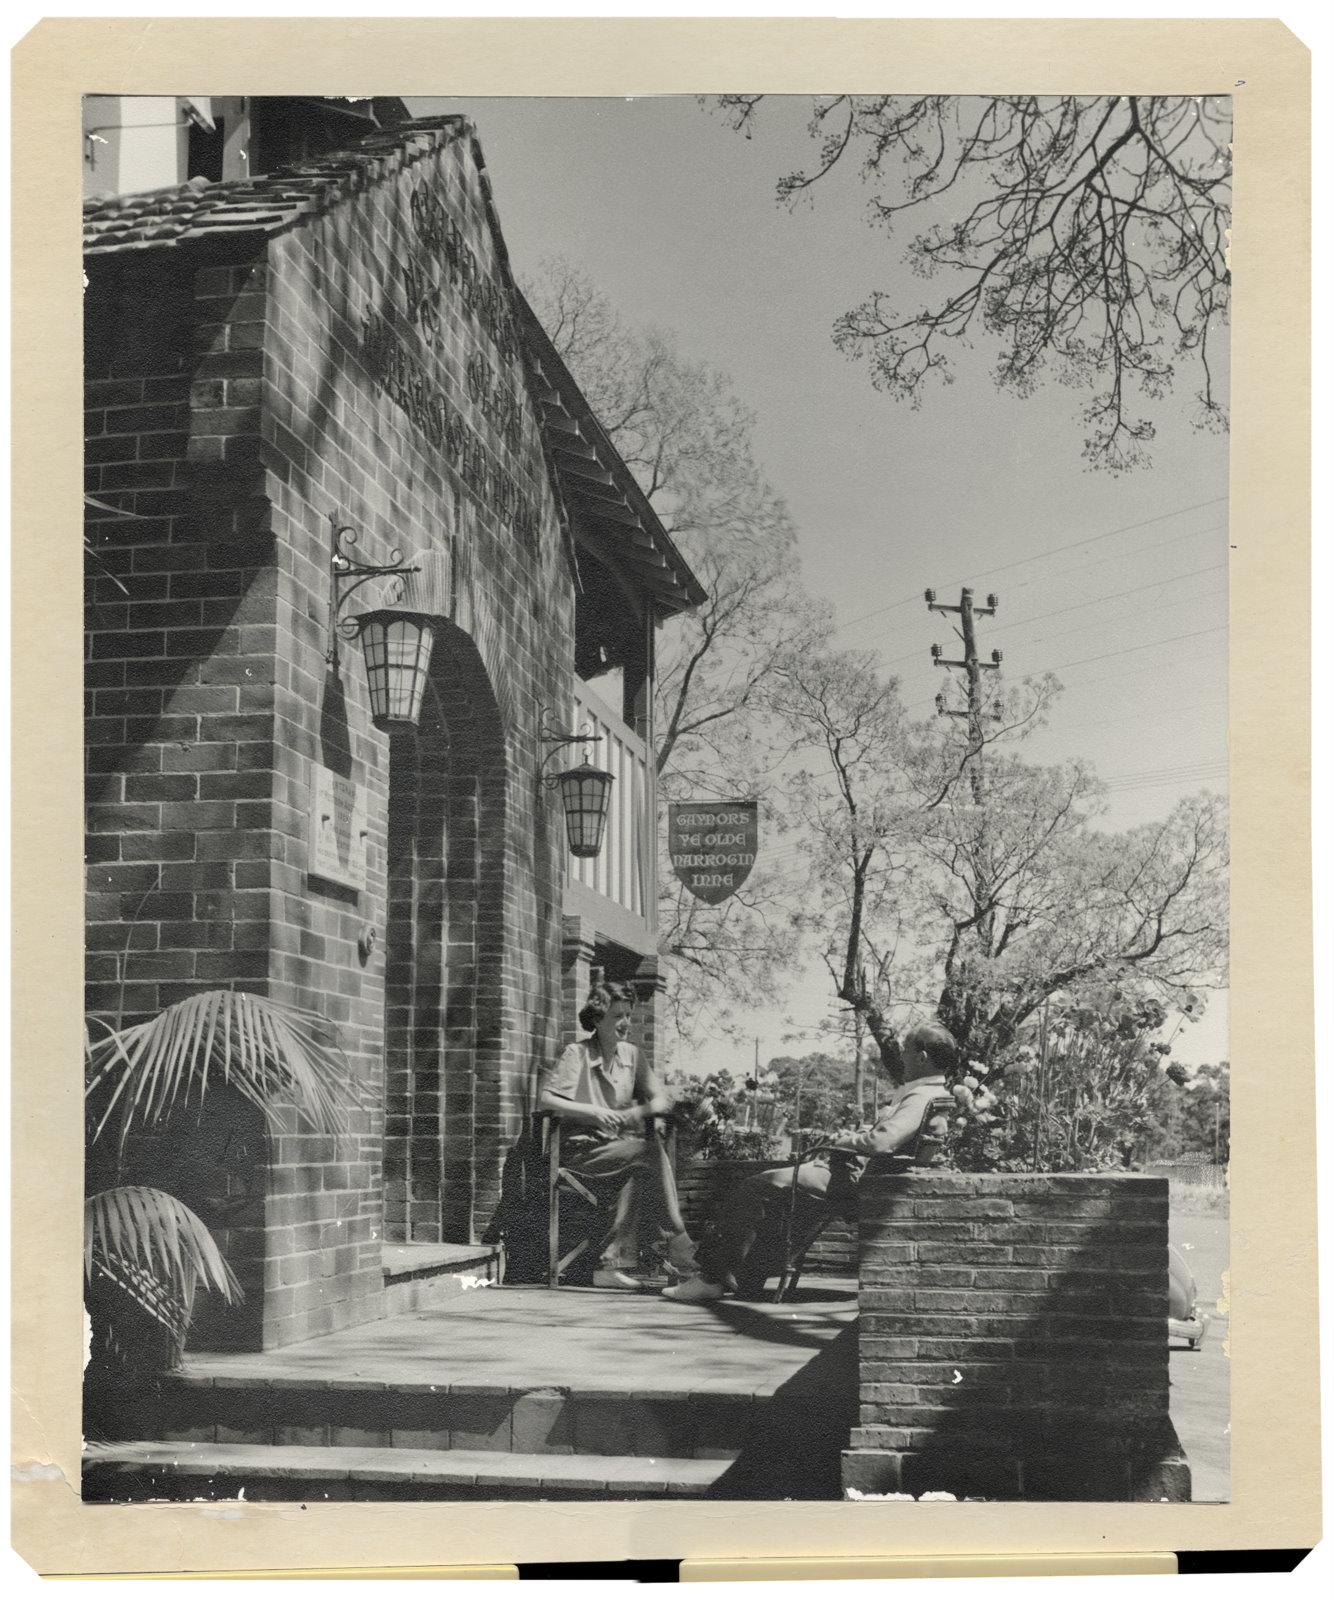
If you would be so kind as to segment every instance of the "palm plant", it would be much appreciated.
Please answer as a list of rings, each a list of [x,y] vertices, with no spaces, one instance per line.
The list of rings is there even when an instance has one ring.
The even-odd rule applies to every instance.
[[[199,1285],[231,1302],[241,1297],[241,1287],[204,1222],[181,1200],[161,1189],[122,1181],[130,1135],[161,1127],[174,1113],[203,1104],[210,1091],[228,1086],[273,1123],[281,1107],[291,1107],[318,1133],[342,1132],[353,1087],[342,1053],[320,1017],[261,995],[217,989],[186,998],[147,1021],[119,1029],[92,1018],[85,1028],[85,1069],[90,1148],[114,1134],[114,1183],[85,1197],[84,1279],[94,1324],[95,1352],[123,1367],[137,1358],[117,1323],[136,1312],[165,1332],[171,1360],[178,1356]]]

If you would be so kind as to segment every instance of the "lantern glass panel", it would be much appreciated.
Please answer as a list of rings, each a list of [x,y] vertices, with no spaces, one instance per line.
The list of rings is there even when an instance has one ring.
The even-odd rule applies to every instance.
[[[595,858],[601,851],[609,803],[612,775],[586,764],[561,774],[559,779],[570,850],[577,858]]]
[[[376,726],[399,725],[417,725],[433,646],[433,630],[429,623],[413,615],[386,612],[369,614],[363,621],[361,639],[369,692],[372,718]]]

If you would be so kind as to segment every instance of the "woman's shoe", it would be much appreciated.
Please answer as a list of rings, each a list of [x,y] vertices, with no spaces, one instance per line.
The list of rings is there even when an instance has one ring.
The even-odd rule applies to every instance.
[[[702,1303],[720,1300],[727,1292],[721,1284],[712,1283],[700,1277],[693,1277],[674,1285],[670,1285],[662,1290],[663,1297],[677,1301],[688,1303]]]

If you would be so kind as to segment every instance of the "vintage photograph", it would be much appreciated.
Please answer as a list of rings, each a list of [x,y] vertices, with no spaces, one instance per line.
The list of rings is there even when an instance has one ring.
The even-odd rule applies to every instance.
[[[1228,441],[1232,100],[1222,95],[933,95],[885,94],[465,99],[87,94],[83,102],[86,888],[84,1501],[695,1500],[1229,1502]]]

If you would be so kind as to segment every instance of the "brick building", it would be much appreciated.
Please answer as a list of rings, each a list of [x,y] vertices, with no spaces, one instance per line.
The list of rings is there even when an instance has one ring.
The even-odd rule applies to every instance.
[[[478,140],[461,117],[385,126],[341,149],[343,115],[269,110],[267,171],[216,182],[177,167],[167,187],[86,202],[87,1009],[104,1017],[137,1019],[205,988],[247,987],[316,1011],[334,1024],[362,1090],[346,1139],[267,1129],[218,1107],[166,1144],[178,1190],[231,1195],[221,1240],[248,1293],[240,1310],[197,1328],[199,1341],[265,1349],[382,1315],[384,1244],[476,1241],[496,1208],[503,1162],[530,1110],[536,1070],[573,1031],[577,999],[595,967],[641,987],[645,1047],[652,1052],[657,994],[652,693],[654,631],[663,620],[703,595],[512,281]],[[337,528],[351,530],[356,561],[418,569],[360,587],[348,612],[392,602],[432,617],[435,643],[417,728],[386,733],[372,724],[360,646],[335,635],[331,554]],[[543,732],[592,724],[615,780],[605,843],[594,861],[571,857]]]

